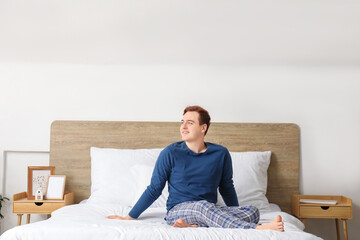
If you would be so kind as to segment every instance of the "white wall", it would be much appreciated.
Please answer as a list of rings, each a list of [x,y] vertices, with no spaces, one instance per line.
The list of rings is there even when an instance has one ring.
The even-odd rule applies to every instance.
[[[1,0],[0,8],[0,150],[49,150],[49,130],[51,122],[58,119],[111,120],[180,121],[183,108],[190,104],[200,104],[209,110],[214,121],[249,122],[295,122],[301,127],[301,192],[305,194],[340,194],[353,198],[354,216],[348,223],[349,237],[354,238],[360,234],[360,191],[359,163],[360,153],[360,32],[357,24],[360,20],[360,3],[356,1],[264,1],[139,1],[43,1],[39,0],[21,1]],[[307,230],[328,239],[335,239],[335,223],[329,220],[307,220]],[[0,167],[3,160],[0,154]]]

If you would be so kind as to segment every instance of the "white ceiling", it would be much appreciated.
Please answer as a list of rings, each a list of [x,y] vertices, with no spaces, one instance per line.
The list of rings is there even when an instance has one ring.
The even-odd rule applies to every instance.
[[[258,64],[331,64],[360,65],[360,1],[332,0],[303,0],[299,1],[277,0],[239,0],[235,1],[225,0],[220,1],[210,0],[140,0],[136,1],[114,0],[0,0],[0,61],[26,61],[107,64]]]

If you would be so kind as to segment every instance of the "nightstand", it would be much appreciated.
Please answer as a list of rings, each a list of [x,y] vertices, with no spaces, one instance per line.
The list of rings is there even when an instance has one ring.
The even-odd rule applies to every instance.
[[[13,194],[13,213],[18,215],[18,221],[17,225],[21,225],[21,219],[23,214],[27,214],[27,218],[26,223],[28,224],[30,221],[30,214],[46,214],[50,215],[54,211],[64,206],[74,204],[74,192],[68,192],[64,194],[64,200],[40,200],[42,201],[34,200],[27,200],[27,192],[21,192],[23,193]]]
[[[305,219],[312,218],[318,218],[335,219],[337,235],[337,239],[340,240],[339,225],[339,219],[341,219],[343,223],[344,233],[345,240],[349,239],[348,238],[347,227],[347,219],[352,219],[352,199],[342,196],[336,196],[314,195],[292,195],[292,212],[296,217],[300,218],[305,226]],[[329,204],[300,203],[300,199],[306,199],[329,200],[336,200],[337,202],[335,205]]]

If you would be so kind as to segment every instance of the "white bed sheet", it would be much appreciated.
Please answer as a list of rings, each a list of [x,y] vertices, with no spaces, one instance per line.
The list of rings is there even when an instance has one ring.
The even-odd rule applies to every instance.
[[[114,205],[101,206],[87,203],[67,206],[53,212],[52,217],[47,220],[30,224],[19,226],[9,230],[1,236],[1,240],[73,240],[97,240],[144,239],[148,240],[155,239],[171,239],[179,240],[184,239],[188,240],[195,239],[199,240],[204,239],[259,239],[263,240],[268,239],[316,240],[321,239],[311,234],[302,231],[304,225],[296,218],[286,213],[277,211],[262,213],[260,223],[265,223],[271,221],[275,216],[279,214],[283,217],[285,232],[280,232],[269,230],[256,230],[209,228],[175,228],[166,224],[164,217],[166,213],[166,209],[162,208],[150,208],[145,211],[138,220],[134,221],[119,220],[107,219],[106,216],[115,214],[120,215],[126,215],[131,208]],[[272,210],[278,210],[275,205],[273,205]]]

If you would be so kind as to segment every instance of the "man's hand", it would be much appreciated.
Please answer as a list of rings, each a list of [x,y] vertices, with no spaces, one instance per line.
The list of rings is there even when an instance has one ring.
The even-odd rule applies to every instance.
[[[111,215],[106,217],[109,219],[113,219],[128,220],[134,220],[134,218],[133,218],[128,215],[125,217],[120,216],[116,215]]]

